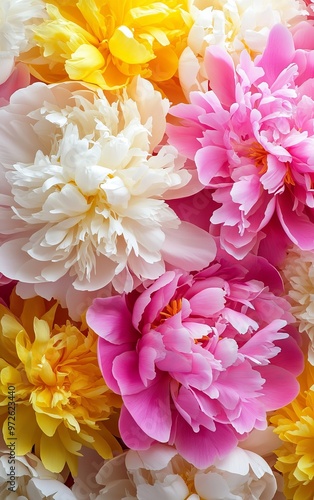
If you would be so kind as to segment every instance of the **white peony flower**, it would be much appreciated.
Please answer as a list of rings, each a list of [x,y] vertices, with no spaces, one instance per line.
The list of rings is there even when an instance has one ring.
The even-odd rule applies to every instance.
[[[110,283],[118,293],[128,292],[144,280],[154,280],[164,272],[166,263],[188,270],[201,269],[214,258],[215,245],[212,237],[204,231],[180,220],[164,199],[180,196],[180,190],[194,192],[199,189],[199,184],[185,166],[175,147],[164,145],[154,154],[154,148],[164,135],[165,117],[169,104],[147,81],[139,79],[123,97],[110,104],[101,90],[95,91],[79,83],[49,85],[36,83],[15,93],[11,99],[11,103],[0,110],[0,210],[2,243],[0,247],[0,271],[8,277],[18,281],[17,290],[24,298],[37,294],[49,299],[53,296],[69,308],[72,316],[78,317],[78,296],[73,302],[68,296],[70,290],[96,293]]]
[[[187,97],[189,92],[195,90],[208,91],[208,80],[204,66],[204,59],[207,46],[218,45],[226,49],[237,63],[242,50],[247,49],[253,57],[264,50],[270,30],[274,25],[279,23],[289,27],[304,19],[308,14],[305,3],[301,0],[217,0],[213,2],[209,0],[190,0],[190,10],[194,23],[189,33],[187,46],[180,57],[179,66],[180,83]]]
[[[30,29],[35,19],[42,19],[44,15],[45,2],[41,0],[15,0],[1,0],[0,5],[0,84],[7,80],[13,69],[15,58],[24,50],[29,47]]]
[[[304,251],[295,246],[288,250],[285,261],[282,266],[282,270],[285,281],[285,288],[291,302],[291,311],[300,324],[298,326],[301,333],[306,332],[309,338],[308,353],[308,360],[310,364],[314,365],[314,303],[313,299],[314,289],[314,253],[309,251]]]
[[[272,500],[276,492],[276,480],[268,464],[258,454],[236,447],[224,460],[218,461],[212,466],[205,470],[198,470],[179,456],[175,450],[169,446],[157,443],[147,450],[137,452],[130,450],[125,454],[105,463],[96,477],[97,482],[106,486],[100,490],[96,500],[234,500]]]
[[[75,500],[76,498],[72,492],[67,486],[63,484],[63,477],[59,474],[55,474],[47,470],[36,456],[31,453],[29,453],[24,456],[15,456],[2,444],[0,451],[0,500],[22,500],[26,499],[37,500],[47,499],[52,500]]]

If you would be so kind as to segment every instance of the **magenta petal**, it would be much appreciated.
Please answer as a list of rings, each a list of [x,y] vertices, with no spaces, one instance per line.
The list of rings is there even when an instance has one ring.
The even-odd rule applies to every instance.
[[[148,449],[154,441],[154,440],[147,435],[143,431],[137,424],[132,417],[126,408],[123,406],[121,410],[119,422],[119,427],[120,433],[125,445],[129,448],[135,450],[139,450]]]
[[[299,385],[294,375],[289,371],[274,365],[270,365],[257,368],[261,375],[265,380],[262,390],[263,394],[260,399],[264,404],[266,411],[272,411],[283,407],[290,403],[299,393]]]
[[[170,394],[169,390],[170,378],[168,375],[159,375],[152,385],[137,394],[128,395],[124,397],[124,404],[132,416],[135,421],[147,435],[156,440],[162,442],[167,442],[169,439],[172,421],[170,407]]]
[[[258,66],[263,68],[265,72],[264,79],[271,85],[282,71],[289,66],[293,59],[295,53],[295,49],[292,35],[287,28],[282,25],[278,24],[271,29],[268,39],[267,45],[261,58],[258,63]]]
[[[178,415],[176,425],[175,436],[173,441],[178,451],[185,459],[196,467],[200,469],[206,468],[212,465],[216,459],[220,459],[224,457],[237,445],[238,441],[232,430],[226,425],[216,424],[216,431],[211,431],[200,425],[200,431],[196,433],[192,429],[185,421],[182,417]]]
[[[119,387],[121,395],[123,396],[141,392],[145,387],[141,378],[139,374],[139,356],[136,351],[131,351],[127,352],[123,352],[113,360],[112,371],[113,375],[118,382]]]
[[[114,376],[113,377],[112,368],[114,360],[120,355],[125,352],[130,351],[132,352],[133,348],[132,344],[114,345],[101,338],[100,338],[98,342],[98,360],[101,371],[105,381],[109,388],[118,394],[120,394],[120,389]]]
[[[303,250],[314,250],[314,222],[308,218],[306,214],[299,215],[294,211],[292,210],[293,200],[289,198],[289,196],[284,193],[277,199],[277,214],[284,230],[292,242],[298,246]]]
[[[131,314],[126,305],[124,297],[120,296],[114,296],[112,297],[95,299],[92,305],[87,312],[86,319],[89,326],[100,336],[110,342],[116,344],[121,344],[128,342],[136,341],[138,337],[137,333],[132,326]]]

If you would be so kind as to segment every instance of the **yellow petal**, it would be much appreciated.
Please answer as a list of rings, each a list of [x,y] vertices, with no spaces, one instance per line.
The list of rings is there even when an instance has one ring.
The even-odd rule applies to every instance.
[[[96,71],[104,67],[105,61],[102,55],[97,48],[91,45],[87,44],[83,44],[72,54],[70,59],[67,60],[65,64],[65,68],[71,80],[86,80],[90,81],[89,77]]]
[[[45,467],[52,472],[59,473],[62,471],[65,465],[66,461],[64,446],[57,433],[52,439],[44,434],[42,434],[40,441],[40,457]]]
[[[19,332],[23,331],[24,330],[22,325],[12,316],[8,314],[5,314],[1,319],[1,326],[3,331],[3,335],[8,338],[15,339]]]
[[[150,63],[149,67],[152,72],[152,78],[156,81],[164,81],[169,79],[173,77],[177,70],[178,66],[178,59],[177,55],[174,50],[171,46],[166,46],[168,47],[163,47],[156,52],[156,59]]]
[[[51,437],[55,434],[56,430],[61,423],[62,423],[62,419],[55,418],[51,418],[48,414],[40,413],[36,412],[36,418],[38,425],[43,432],[48,436]]]
[[[113,35],[109,41],[109,49],[112,55],[117,58],[129,64],[142,64],[150,61],[155,58],[153,51],[148,49],[144,44],[139,42],[135,39],[131,30],[126,26],[119,26],[115,31]]]

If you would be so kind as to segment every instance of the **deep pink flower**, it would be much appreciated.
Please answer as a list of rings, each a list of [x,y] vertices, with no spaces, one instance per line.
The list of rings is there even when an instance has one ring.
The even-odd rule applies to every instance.
[[[124,403],[120,418],[120,430],[123,441],[131,449],[146,449],[154,441],[175,445],[179,453],[198,468],[208,467],[216,458],[225,456],[253,428],[266,429],[266,412],[283,406],[293,399],[299,391],[296,377],[302,369],[303,356],[287,324],[293,321],[287,300],[273,294],[282,286],[278,272],[261,257],[248,256],[241,265],[232,259],[229,263],[223,258],[195,276],[179,270],[168,271],[141,293],[133,292],[128,295],[96,299],[87,312],[87,323],[99,336],[99,362],[107,385],[122,397]]]
[[[232,60],[226,51],[217,46],[207,48],[206,65],[211,90],[205,93],[193,92],[189,95],[191,103],[174,106],[171,112],[182,121],[180,125],[168,125],[169,142],[175,144],[181,152],[196,162],[200,181],[212,191],[213,199],[220,207],[209,214],[213,234],[219,228],[220,241],[223,248],[237,259],[241,259],[250,251],[257,248],[261,240],[270,232],[275,235],[272,224],[281,226],[277,239],[282,239],[282,233],[300,248],[310,250],[314,249],[314,65],[313,52],[295,48],[292,34],[283,26],[277,25],[271,30],[266,50],[252,62],[246,50],[242,52],[239,65],[235,68]]]

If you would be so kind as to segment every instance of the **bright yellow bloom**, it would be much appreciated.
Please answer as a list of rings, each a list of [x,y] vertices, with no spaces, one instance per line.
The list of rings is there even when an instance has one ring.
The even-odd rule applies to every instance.
[[[300,500],[313,500],[314,496],[314,367],[307,361],[305,369],[299,380],[301,389],[299,394],[293,402],[284,408],[277,411],[275,415],[271,417],[270,421],[276,427],[275,431],[283,442],[282,446],[276,452],[277,457],[276,469],[283,474],[285,487],[284,492],[287,499]]]
[[[23,56],[23,60],[29,63],[33,74],[43,81],[52,83],[67,80],[80,80],[97,85],[104,89],[111,90],[124,87],[135,74],[155,82],[164,82],[169,80],[177,73],[178,59],[185,46],[188,33],[192,22],[187,10],[187,0],[171,0],[154,2],[150,0],[72,0],[51,0],[46,6],[48,18],[34,28],[34,40],[37,46]]]
[[[82,323],[75,324],[68,319],[64,310],[54,302],[48,302],[39,297],[22,301],[13,292],[10,310],[0,303],[0,421],[3,429],[3,437],[8,445],[14,437],[16,455],[23,455],[29,452],[35,447],[35,452],[41,459],[45,467],[52,472],[61,472],[67,462],[73,476],[77,471],[77,460],[82,445],[93,448],[104,458],[112,457],[112,450],[120,450],[120,446],[106,426],[106,421],[121,404],[120,398],[111,392],[105,384],[98,366],[96,349],[97,343],[96,335]],[[15,402],[15,420],[8,418]]]

